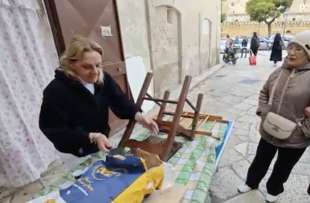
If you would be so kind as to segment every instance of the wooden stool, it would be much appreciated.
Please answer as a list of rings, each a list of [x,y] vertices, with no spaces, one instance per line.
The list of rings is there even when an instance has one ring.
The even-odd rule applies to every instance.
[[[130,120],[126,128],[125,132],[119,145],[121,147],[140,148],[151,153],[158,154],[161,159],[165,161],[182,146],[178,143],[175,143],[175,136],[177,132],[178,126],[181,116],[183,112],[183,109],[189,89],[191,80],[191,76],[186,76],[183,85],[178,101],[176,101],[165,99],[170,95],[165,94],[164,99],[159,99],[153,98],[147,94],[147,91],[151,82],[152,77],[152,73],[148,73],[145,79],[141,90],[137,100],[136,105],[141,108],[142,104],[144,100],[148,100],[153,101],[157,103],[161,103],[161,109],[158,117],[162,117],[165,107],[167,103],[174,104],[176,105],[176,109],[172,116],[173,118],[169,125],[166,125],[167,139],[163,139],[156,136],[151,136],[143,141],[138,141],[129,138],[133,130],[136,123],[134,119]],[[163,131],[161,123],[157,120],[160,130]]]
[[[152,73],[148,73],[145,79],[137,100],[136,104],[140,109],[144,100],[152,101],[160,106],[156,121],[159,127],[160,132],[163,132],[167,134],[167,138],[165,139],[155,136],[149,136],[146,140],[140,141],[129,139],[136,123],[134,119],[130,120],[126,128],[125,132],[119,145],[121,147],[140,148],[151,153],[158,154],[161,159],[165,161],[169,159],[182,145],[179,143],[175,142],[175,135],[181,135],[192,141],[195,135],[205,135],[220,139],[213,136],[211,132],[197,130],[200,126],[208,121],[217,121],[223,119],[220,117],[200,113],[202,103],[203,95],[199,94],[197,99],[196,106],[192,105],[190,101],[187,98],[191,80],[191,76],[186,76],[178,100],[169,100],[170,92],[166,90],[162,99],[154,98],[150,95],[146,93],[150,85],[152,77]],[[184,104],[187,103],[192,108],[193,112],[183,112]],[[166,111],[167,104],[175,105],[176,107],[174,112]],[[172,118],[170,120],[164,119],[168,117]],[[189,118],[191,122],[187,122]]]

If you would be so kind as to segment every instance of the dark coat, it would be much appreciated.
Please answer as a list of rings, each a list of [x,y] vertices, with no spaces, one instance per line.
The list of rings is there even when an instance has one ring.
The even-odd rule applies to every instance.
[[[109,74],[104,73],[104,85],[95,84],[95,93],[94,95],[88,90],[78,81],[65,75],[63,71],[55,70],[55,77],[44,90],[39,122],[40,129],[59,151],[73,154],[77,156],[84,156],[98,151],[96,144],[91,144],[88,136],[90,132],[99,132],[108,136],[110,129],[108,124],[109,114],[109,107],[119,118],[126,119],[132,119],[139,110],[133,102],[129,100]]]
[[[242,47],[246,48],[248,43],[248,40],[247,39],[243,39],[241,43],[242,45]]]
[[[254,37],[254,35],[251,39],[250,46],[250,48],[254,55],[256,56],[257,54],[260,43],[260,42],[258,37]]]
[[[281,40],[275,40],[272,46],[272,49],[270,57],[270,61],[282,61],[282,45]]]

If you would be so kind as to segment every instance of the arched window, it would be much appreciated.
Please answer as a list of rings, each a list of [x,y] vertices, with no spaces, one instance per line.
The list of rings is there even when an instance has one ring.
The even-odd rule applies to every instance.
[[[173,24],[173,14],[174,10],[173,9],[168,7],[167,10],[167,23],[172,24]]]

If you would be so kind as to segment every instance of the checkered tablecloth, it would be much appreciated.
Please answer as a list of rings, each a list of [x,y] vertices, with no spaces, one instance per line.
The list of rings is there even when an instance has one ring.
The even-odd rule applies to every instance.
[[[196,136],[193,141],[186,140],[185,138],[177,136],[175,140],[183,144],[182,148],[171,157],[168,162],[174,166],[176,174],[175,184],[186,185],[187,189],[182,199],[182,203],[195,202],[209,202],[208,191],[212,176],[215,171],[217,162],[225,142],[229,136],[232,126],[230,122],[208,122],[199,127],[201,129],[212,132],[214,136],[220,137],[220,141],[204,135]],[[44,195],[52,191],[58,190],[60,185],[64,184],[66,182],[71,182],[75,180],[71,172],[85,168],[98,159],[104,159],[104,153],[98,153],[83,161],[74,169],[41,191],[39,195]],[[133,137],[138,140],[142,140],[148,137],[147,131],[141,131]],[[164,136],[163,134],[158,136]]]
[[[220,138],[220,141],[204,135],[196,136],[193,141],[189,141],[181,137],[177,136],[176,141],[180,142],[184,145],[180,150],[169,159],[168,163],[173,165],[177,173],[175,181],[176,184],[187,185],[187,190],[183,197],[182,203],[193,202],[208,202],[209,200],[208,191],[212,176],[216,168],[216,165],[232,128],[232,122],[215,122],[211,121],[200,126],[200,130],[212,132],[213,135]],[[148,136],[146,132],[142,132],[134,138],[141,141]]]

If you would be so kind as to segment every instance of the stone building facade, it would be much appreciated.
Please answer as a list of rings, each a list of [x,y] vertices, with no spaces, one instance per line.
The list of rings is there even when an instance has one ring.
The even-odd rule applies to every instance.
[[[222,25],[222,37],[229,33],[230,35],[235,36],[251,36],[254,31],[258,33],[261,36],[267,36],[268,34],[267,25],[264,23],[252,22],[247,14],[245,10],[246,6],[247,0],[223,0],[222,3],[222,10],[226,15],[226,21]],[[282,33],[289,32],[293,34],[301,31],[310,29],[310,0],[294,0],[290,8],[272,24],[272,34],[277,32]]]
[[[246,10],[246,4],[249,0],[224,0],[222,4],[224,9],[222,10],[227,16],[226,22],[246,22],[250,21],[250,17],[247,15]],[[310,21],[310,0],[293,0],[293,2],[291,6],[287,12],[286,11],[285,15],[277,19],[277,21]]]
[[[146,0],[124,1],[118,0],[118,7],[125,57],[140,56],[142,57],[147,70],[152,70],[155,77],[154,85],[156,94],[160,94],[166,89],[172,89],[181,83],[186,75],[197,76],[212,66],[218,63],[218,44],[220,36],[220,0],[213,1],[197,0],[190,1],[186,0]]]

